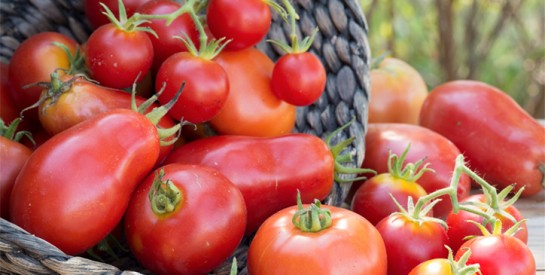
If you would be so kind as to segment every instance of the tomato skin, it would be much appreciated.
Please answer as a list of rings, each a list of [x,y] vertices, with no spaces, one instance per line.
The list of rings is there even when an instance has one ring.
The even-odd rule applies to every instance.
[[[19,116],[20,109],[16,106],[11,94],[10,90],[11,88],[9,82],[8,72],[9,68],[9,64],[4,62],[0,62],[0,116],[6,125],[9,125],[13,120]]]
[[[9,220],[9,209],[10,195],[16,178],[24,164],[33,151],[26,146],[18,142],[14,141],[0,135],[0,174],[2,175],[0,178],[0,217]]]
[[[124,220],[127,239],[133,253],[141,263],[155,273],[160,274],[206,274],[227,259],[236,249],[243,237],[246,224],[246,207],[241,193],[227,178],[214,169],[208,167],[193,165],[170,164],[163,166],[165,174],[164,179],[170,179],[173,183],[182,192],[182,201],[173,212],[165,214],[156,214],[152,211],[148,195],[156,173],[150,174],[137,188],[132,198]]]
[[[188,13],[184,13],[174,20],[171,24],[167,26],[165,20],[155,19],[149,20],[149,22],[141,25],[144,27],[149,27],[155,31],[159,38],[157,38],[149,32],[148,35],[153,45],[154,53],[154,59],[152,69],[156,72],[164,61],[173,54],[178,52],[187,51],[185,44],[179,39],[173,37],[176,36],[184,38],[189,37],[198,48],[199,46],[199,33],[191,17]],[[156,15],[172,13],[180,8],[181,4],[177,2],[169,0],[152,0],[140,6],[137,11],[142,14],[154,14]]]
[[[64,44],[74,55],[78,46],[77,42],[63,34],[54,32],[42,32],[31,36],[22,42],[14,52],[10,60],[9,69],[9,79],[12,88],[10,90],[13,99],[19,109],[22,109],[30,106],[37,102],[43,88],[36,86],[23,89],[23,86],[40,82],[49,81],[51,75],[57,68],[69,69],[70,63],[67,55],[63,49],[51,43],[54,42]],[[38,122],[38,113],[36,109],[32,109],[24,112],[25,118]]]
[[[274,94],[279,98],[291,104],[298,106],[307,106],[317,101],[324,91],[326,83],[326,72],[323,65],[317,56],[309,52],[286,54],[278,59],[274,67],[271,82],[271,87]]]
[[[274,64],[272,60],[256,48],[249,48],[239,51],[223,51],[214,59],[226,70],[230,84],[230,93],[224,106],[217,116],[209,122],[219,134],[246,135],[250,136],[267,137],[277,136],[290,133],[295,126],[296,114],[296,106],[287,103],[277,98],[271,91],[270,83]]]
[[[84,14],[89,21],[92,27],[96,29],[101,26],[112,22],[102,13],[104,10],[100,3],[104,3],[113,13],[117,18],[119,13],[118,0],[84,0],[83,3]],[[122,0],[128,17],[132,16],[139,7],[150,0]]]
[[[16,180],[10,199],[10,218],[13,222],[29,232],[51,243],[69,255],[75,255],[83,252],[103,239],[120,221],[127,207],[132,192],[139,182],[151,171],[157,160],[159,153],[159,137],[155,126],[144,116],[133,111],[125,109],[118,109],[87,120],[52,137],[35,150],[22,168]]]
[[[455,253],[466,240],[463,239],[467,236],[481,236],[482,234],[481,230],[475,225],[468,221],[474,221],[482,225],[484,218],[475,214],[461,210],[456,215],[451,211],[447,217],[446,222],[449,228],[447,233],[448,233],[451,244],[451,248]],[[520,228],[514,236],[519,239],[524,243],[527,243],[528,239],[528,229],[526,223],[522,223]],[[521,213],[513,204],[504,209],[505,211],[513,216],[517,222],[525,219]],[[504,232],[514,225],[514,222],[508,218],[499,214],[494,216],[502,221],[502,232]],[[459,202],[468,202],[472,201],[485,203],[486,201],[484,194],[474,194]],[[487,224],[486,227],[488,230],[492,230],[492,224]],[[477,206],[467,206],[472,208],[479,209]],[[481,209],[481,211],[486,211],[486,209]]]
[[[369,123],[365,141],[366,146],[365,157],[361,167],[373,169],[378,173],[384,173],[388,171],[387,162],[389,154],[388,150],[400,156],[410,143],[411,146],[406,158],[405,162],[416,162],[424,158],[424,163],[430,163],[429,167],[436,172],[426,172],[418,179],[418,183],[429,193],[442,188],[448,187],[450,184],[452,173],[455,166],[455,159],[461,152],[453,143],[443,136],[422,126],[399,123]],[[452,208],[451,200],[449,196],[441,196],[442,201],[436,204],[433,209],[433,213],[435,217],[446,217]],[[466,198],[470,193],[471,185],[469,176],[462,174],[458,186],[457,192],[459,200]],[[353,184],[352,190],[356,190],[363,182],[359,181]]]
[[[368,108],[368,123],[399,123],[418,124],[418,120],[421,107],[428,94],[428,89],[425,82],[419,72],[409,64],[399,58],[386,57],[374,68],[370,70],[370,99]]]
[[[264,0],[241,0],[237,1],[225,0],[211,0],[208,4],[206,14],[207,23],[212,34],[217,38],[233,39],[225,46],[225,50],[240,50],[255,46],[258,43],[265,37],[269,30],[271,23],[271,11],[269,6]]]
[[[317,232],[303,232],[292,224],[292,218],[297,210],[297,206],[288,207],[276,213],[266,220],[258,230],[251,243],[248,252],[248,272],[255,275],[280,274],[347,274],[386,274],[386,251],[381,237],[373,225],[357,214],[346,209],[325,205],[321,207],[330,209],[332,214],[332,223],[330,227]]]
[[[411,270],[408,275],[453,275],[449,260],[444,258],[435,258],[437,259],[432,259],[421,263]]]
[[[117,28],[112,22],[101,26],[94,31],[89,37],[86,44],[86,64],[92,78],[105,86],[119,89],[131,87],[140,75],[140,79],[144,77],[150,69],[153,61],[153,46],[147,34],[141,31],[125,31]]]
[[[432,221],[423,221],[420,225],[418,221],[412,221],[398,213],[389,216],[380,221],[376,226],[384,241],[388,258],[388,275],[401,274],[407,274],[417,265],[425,261],[436,258],[447,258],[448,252],[444,245],[449,245],[448,237],[445,228],[439,223]]]
[[[185,84],[179,99],[169,111],[169,115],[176,120],[183,119],[196,124],[209,121],[218,113],[225,104],[230,91],[228,78],[224,69],[214,61],[195,56],[188,52],[181,52],[173,55],[166,59],[158,70],[156,77],[156,92],[160,91],[164,83],[166,83],[165,89],[159,96],[159,101],[164,104],[172,99],[181,87],[184,82]]]
[[[420,124],[441,134],[450,140],[463,152],[470,167],[488,182],[502,189],[516,182],[515,191],[525,186],[522,196],[528,196],[538,193],[542,188],[543,175],[539,170],[539,166],[545,164],[545,127],[541,125],[526,112],[509,96],[495,87],[478,81],[466,80],[459,80],[445,83],[433,89],[424,104],[420,116]]]
[[[188,143],[174,149],[164,163],[174,163],[197,164],[212,167],[221,172],[235,184],[243,194],[248,210],[247,234],[253,233],[265,219],[277,211],[289,206],[296,204],[297,189],[301,192],[303,203],[311,203],[315,198],[324,200],[332,188],[334,173],[334,162],[332,154],[326,144],[318,137],[308,134],[291,134],[283,136],[270,138],[264,138],[244,136],[214,136],[202,138]]]
[[[482,275],[510,275],[514,274],[521,275],[532,275],[536,274],[536,265],[534,257],[529,247],[517,238],[505,235],[489,235],[487,236],[481,236],[471,239],[464,243],[455,255],[455,261],[460,258],[467,248],[471,249],[471,254],[467,262],[468,265],[477,263],[479,264]]]
[[[403,206],[407,205],[408,197],[412,197],[415,203],[419,197],[427,195],[426,191],[416,182],[410,181],[392,176],[390,173],[382,173],[367,180],[359,187],[355,193],[351,203],[351,210],[361,215],[374,225],[375,225],[391,213],[400,211],[390,196],[390,194]]]

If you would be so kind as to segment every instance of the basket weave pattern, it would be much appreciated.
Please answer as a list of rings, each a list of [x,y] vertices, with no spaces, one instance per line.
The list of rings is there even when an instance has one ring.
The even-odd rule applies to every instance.
[[[355,137],[354,143],[346,149],[354,156],[353,163],[347,166],[359,167],[363,161],[365,148],[364,141],[366,129],[369,94],[370,51],[367,39],[367,24],[357,0],[292,0],[293,4],[300,17],[297,28],[299,37],[308,36],[318,26],[319,31],[310,50],[321,58],[327,72],[327,82],[325,92],[317,102],[304,108],[298,108],[295,128],[295,132],[309,133],[324,138],[329,133],[355,118],[356,122],[332,139],[333,144],[349,137]],[[63,33],[81,43],[85,41],[92,30],[83,13],[83,0],[0,0],[0,61],[7,62],[20,43],[35,33],[46,31],[55,31]],[[135,271],[122,271],[126,267],[133,263],[107,264],[80,257],[69,256],[45,241],[33,236],[10,222],[0,219],[0,273],[21,274],[138,274],[146,271],[128,268]],[[286,42],[291,30],[276,14],[267,38]],[[350,183],[335,183],[325,204],[341,206],[350,188]],[[280,49],[263,40],[257,47],[263,51],[275,61],[281,53]],[[241,270],[240,274],[246,274],[245,265],[245,254],[249,240],[243,240],[240,249],[235,252]],[[231,259],[227,260],[225,265],[218,268],[213,274],[227,274]]]

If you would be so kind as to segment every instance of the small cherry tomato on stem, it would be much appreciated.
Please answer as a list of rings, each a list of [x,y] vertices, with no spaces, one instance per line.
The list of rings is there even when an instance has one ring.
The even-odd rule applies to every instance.
[[[448,258],[437,258],[425,261],[421,263],[411,270],[408,275],[473,275],[480,274],[480,269],[478,264],[473,264],[467,265],[467,260],[471,254],[471,250],[467,249],[464,254],[460,256],[458,260],[454,260],[454,256],[452,251],[448,246],[446,247],[449,251]]]

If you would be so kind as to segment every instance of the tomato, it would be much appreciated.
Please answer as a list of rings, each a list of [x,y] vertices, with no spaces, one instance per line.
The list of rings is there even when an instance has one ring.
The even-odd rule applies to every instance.
[[[54,32],[42,32],[31,36],[20,44],[14,52],[11,58],[9,66],[9,79],[11,86],[10,92],[17,107],[21,109],[31,106],[38,101],[42,89],[37,86],[23,88],[27,85],[39,82],[48,81],[52,72],[59,68],[65,69],[69,69],[71,64],[67,53],[60,47],[52,43],[60,43],[66,46],[74,56],[78,46],[77,42],[63,34]],[[24,113],[25,117],[36,122],[38,121],[38,114],[37,110],[29,110]]]
[[[469,240],[462,245],[454,257],[458,260],[466,249],[471,249],[471,254],[467,262],[469,264],[479,264],[482,275],[510,275],[514,274],[521,275],[531,275],[536,274],[536,264],[532,252],[527,245],[517,238],[508,235],[500,234],[492,234],[490,235],[480,236]]]
[[[83,10],[86,17],[93,28],[94,29],[111,22],[103,13],[105,9],[99,4],[102,3],[105,5],[115,14],[119,14],[119,7],[118,0],[83,0]],[[122,0],[123,4],[126,11],[127,17],[132,16],[141,5],[150,1],[151,0]]]
[[[545,160],[545,127],[541,125],[518,105],[509,95],[494,87],[483,82],[467,80],[460,80],[445,83],[433,89],[423,106],[420,118],[421,125],[441,134],[453,142],[464,154],[470,166],[474,170],[488,182],[502,189],[514,183],[516,184],[514,192],[524,186],[523,196],[529,196],[538,193],[543,187]]]
[[[159,96],[159,101],[163,103],[172,99],[181,85],[185,82],[185,86],[179,100],[175,104],[169,112],[170,116],[177,120],[183,119],[196,124],[209,121],[218,113],[225,104],[230,91],[227,74],[223,68],[214,61],[200,57],[188,52],[181,52],[173,55],[166,59],[158,70],[156,77],[156,90],[158,93],[166,82],[163,92]]]
[[[442,188],[449,186],[456,159],[461,152],[453,143],[443,136],[422,126],[400,123],[369,123],[365,141],[366,147],[364,160],[361,166],[375,170],[378,174],[388,172],[388,161],[389,151],[400,156],[410,143],[411,148],[406,157],[405,161],[413,163],[423,159],[425,163],[430,163],[429,167],[435,171],[425,173],[418,179],[418,183],[429,193]],[[450,197],[445,195],[440,198],[442,199],[433,209],[433,214],[437,217],[446,217],[452,208]],[[458,199],[460,200],[469,196],[471,186],[469,176],[462,174],[458,186]],[[364,182],[358,181],[352,185],[352,194]]]
[[[292,218],[299,210],[297,205],[280,210],[265,221],[256,233],[250,244],[248,252],[248,273],[255,275],[278,274],[322,274],[326,275],[341,274],[386,274],[386,253],[384,243],[380,235],[374,227],[365,219],[352,211],[338,207],[323,205],[321,209],[330,211],[330,225],[317,231],[303,231],[292,222]],[[324,214],[316,214],[316,216],[324,216]],[[319,220],[315,223],[322,224]]]
[[[0,217],[4,219],[9,219],[9,206],[11,191],[15,182],[15,180],[21,169],[31,154],[32,150],[19,142],[20,137],[16,136],[15,131],[19,123],[20,119],[16,119],[7,127],[1,119],[0,128],[0,174],[2,175],[0,178]]]
[[[187,51],[186,45],[179,39],[174,37],[176,36],[185,38],[186,34],[198,48],[199,42],[199,34],[195,25],[189,13],[184,13],[179,16],[167,26],[165,19],[152,19],[141,25],[144,27],[148,27],[155,31],[158,37],[156,37],[150,33],[147,33],[153,45],[154,53],[154,59],[152,67],[153,71],[156,72],[164,61],[170,56],[175,53],[183,51]],[[182,6],[180,3],[170,0],[152,0],[140,6],[137,11],[142,14],[168,14],[177,10]]]
[[[217,116],[209,122],[219,134],[228,134],[269,137],[290,133],[294,128],[296,117],[296,107],[277,98],[272,92],[270,84],[274,64],[272,60],[256,48],[250,48],[238,51],[222,51],[215,59],[227,72],[230,85],[230,92],[225,105]]]
[[[15,118],[19,117],[20,110],[15,104],[10,91],[11,87],[9,83],[8,75],[8,71],[9,67],[8,63],[0,62],[0,117],[6,124],[10,124]]]
[[[153,61],[153,46],[151,41],[145,32],[136,30],[128,31],[118,27],[112,23],[108,23],[99,27],[91,33],[86,44],[86,64],[90,72],[90,76],[104,86],[121,89],[132,86],[133,83],[138,81],[138,76],[142,77],[146,75],[150,69]]]
[[[417,265],[425,261],[436,258],[446,258],[448,254],[448,250],[444,247],[449,244],[449,242],[446,230],[441,224],[433,220],[421,219],[413,219],[401,213],[395,213],[380,221],[376,226],[382,237],[385,243],[388,260],[388,275],[401,274],[406,275]]]
[[[304,52],[300,53],[291,53],[282,55],[276,62],[273,71],[271,82],[271,88],[274,94],[279,98],[291,104],[298,106],[305,106],[314,103],[323,93],[326,83],[326,72],[324,67],[319,58],[315,55],[309,52]]]
[[[418,120],[421,107],[428,94],[428,89],[426,84],[419,72],[409,64],[399,58],[386,57],[370,70],[370,98],[368,106],[368,119],[369,123],[399,123],[418,124]]]
[[[151,171],[159,156],[160,138],[155,125],[145,116],[129,109],[117,109],[87,120],[53,136],[34,151],[22,168],[15,182],[10,199],[10,218],[14,223],[32,234],[49,242],[67,254],[74,255],[81,253],[98,243],[119,223],[128,205],[131,194],[141,180]]]
[[[417,201],[417,199],[428,194],[417,182],[420,173],[426,172],[427,168],[414,163],[404,163],[404,159],[409,149],[409,148],[399,157],[392,153],[388,159],[388,172],[379,174],[368,179],[357,189],[350,205],[351,210],[363,216],[374,225],[390,214],[399,210],[391,196],[393,196],[397,202],[403,205],[407,205],[409,197],[412,197],[413,201]]]
[[[224,37],[232,40],[225,47],[229,50],[240,50],[255,46],[258,43],[265,37],[269,30],[271,23],[271,11],[269,6],[265,0],[241,0],[237,1],[225,0],[211,0],[208,4],[206,12],[206,20],[210,30],[213,35],[218,38]]]
[[[215,168],[232,181],[242,191],[248,210],[248,221],[246,234],[253,233],[267,217],[284,208],[295,204],[297,189],[302,193],[304,203],[312,202],[313,198],[325,199],[332,187],[334,179],[334,158],[326,143],[318,137],[308,134],[292,134],[269,138],[227,135],[206,137],[190,142],[175,148],[166,160],[164,164],[173,163],[198,164]]]
[[[215,169],[197,165],[170,164],[159,168],[147,177],[137,188],[132,198],[124,220],[126,236],[131,250],[141,264],[156,274],[206,274],[222,263],[235,251],[242,239],[246,223],[246,208],[242,194],[229,180]],[[161,197],[169,202],[159,201]]]
[[[425,261],[421,263],[411,270],[408,275],[454,275],[461,274],[474,275],[479,274],[479,265],[466,265],[465,262],[457,262],[449,257],[449,259],[441,258],[437,258]]]
[[[456,215],[452,211],[447,217],[446,222],[448,226],[448,234],[450,241],[452,250],[457,251],[462,244],[466,241],[464,238],[470,236],[478,236],[482,234],[477,226],[468,221],[473,221],[482,224],[484,223],[484,217],[478,215],[461,209]],[[514,222],[500,212],[503,211],[509,213],[517,222],[525,219],[518,209],[512,204],[506,204],[506,201],[501,200],[498,209],[495,209],[494,217],[500,219],[503,225],[504,232],[514,225]],[[523,223],[515,234],[514,236],[522,241],[522,242],[527,243],[528,239],[528,229],[526,223]],[[463,200],[459,203],[474,202],[488,203],[484,194],[474,194]],[[492,228],[492,224],[487,223],[486,226],[490,231]],[[474,209],[478,209],[478,206],[467,206]],[[485,211],[487,210],[481,207],[481,211]]]

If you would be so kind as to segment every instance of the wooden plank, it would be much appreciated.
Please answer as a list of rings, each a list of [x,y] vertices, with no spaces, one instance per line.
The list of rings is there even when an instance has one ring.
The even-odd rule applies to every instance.
[[[519,199],[515,204],[515,205],[527,220],[528,234],[528,244],[534,255],[536,262],[537,275],[545,275],[545,191],[543,191],[538,194],[531,197]]]

